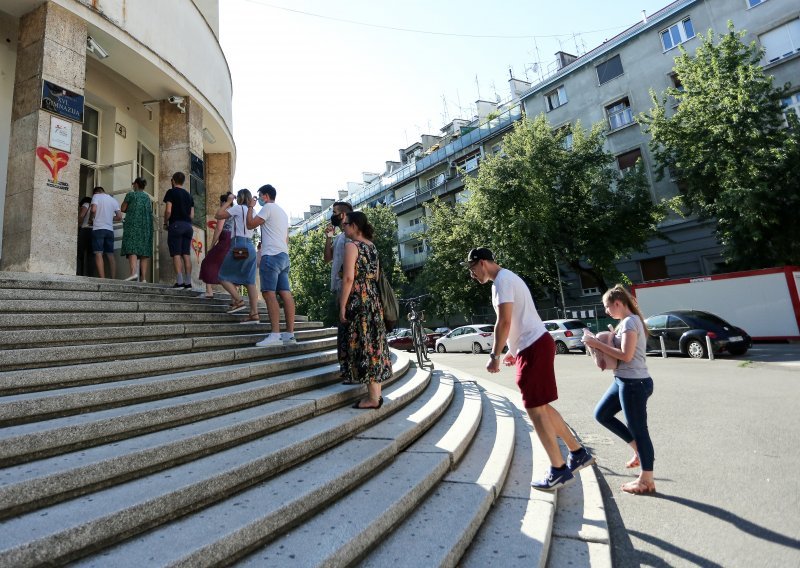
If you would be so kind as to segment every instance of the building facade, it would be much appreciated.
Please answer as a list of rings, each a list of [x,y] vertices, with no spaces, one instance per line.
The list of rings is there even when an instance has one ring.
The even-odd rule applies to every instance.
[[[5,0],[0,6],[0,32],[3,38],[0,57],[0,270],[60,274],[76,274],[77,218],[80,198],[91,195],[94,186],[99,185],[121,202],[137,175],[149,180],[146,190],[154,204],[154,281],[171,281],[174,275],[161,225],[162,199],[174,171],[183,171],[195,200],[195,234],[193,247],[198,261],[203,257],[207,240],[207,210],[213,216],[220,194],[230,189],[235,161],[235,148],[232,135],[232,86],[229,68],[219,42],[218,0],[136,0]],[[128,263],[118,261],[117,279],[127,277]],[[117,255],[120,247],[121,224],[115,227]]]

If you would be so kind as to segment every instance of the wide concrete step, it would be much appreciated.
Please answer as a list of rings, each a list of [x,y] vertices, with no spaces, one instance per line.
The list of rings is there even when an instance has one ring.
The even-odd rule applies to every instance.
[[[345,407],[313,417],[293,427],[286,428],[181,465],[7,520],[0,535],[0,565],[17,567],[34,566],[44,563],[60,564],[116,543],[126,537],[135,535],[218,501],[230,498],[237,499],[233,495],[312,457],[338,443],[381,421],[384,417],[399,410],[423,392],[430,379],[430,372],[408,373],[399,381],[385,390],[387,402],[381,410],[366,412]],[[313,395],[298,395],[289,399],[314,402]]]
[[[272,328],[265,317],[260,324],[246,324],[245,328],[240,322],[205,324],[179,323],[167,324],[133,325],[110,327],[89,327],[59,328],[0,331],[0,349],[44,349],[56,346],[118,343],[131,341],[160,340],[167,338],[212,336],[239,334],[246,330],[257,330],[261,333],[268,333]],[[295,322],[295,331],[309,330],[322,328],[321,322]],[[285,322],[281,322],[281,329],[286,330]]]
[[[253,345],[265,338],[269,328],[265,329],[259,324],[239,324],[238,334],[219,334],[191,337],[172,337],[153,340],[59,346],[49,346],[43,345],[34,349],[20,349],[0,350],[0,370],[30,369],[37,368],[53,368],[85,361],[101,362],[188,353],[222,350],[242,346]],[[336,332],[334,328],[298,332],[295,338],[299,341],[329,337]]]
[[[329,337],[301,341],[293,345],[280,345],[265,347],[256,347],[249,345],[226,349],[169,355],[142,357],[136,359],[116,360],[98,363],[82,363],[59,367],[50,367],[5,371],[0,373],[0,395],[7,395],[75,386],[111,382],[134,378],[240,363],[268,357],[275,357],[285,354],[309,353],[335,348],[336,340],[335,329]]]
[[[463,439],[473,439],[472,444],[463,459],[434,489],[409,517],[391,531],[366,557],[359,565],[365,567],[404,566],[441,566],[456,567],[502,489],[514,453],[514,426],[513,407],[507,399],[481,392],[474,383],[463,383],[467,402],[478,409],[481,424],[474,438],[463,435]],[[427,452],[431,449],[417,443],[407,450]],[[438,443],[433,446],[438,448],[447,444]]]
[[[18,289],[20,296],[28,297],[29,292],[39,290],[97,292],[109,292],[151,294],[164,296],[185,297],[197,296],[200,291],[180,288],[173,288],[171,284],[136,283],[120,280],[72,276],[11,272],[3,271],[0,275],[0,289]]]
[[[0,314],[0,329],[7,330],[49,330],[55,328],[64,328],[85,327],[98,328],[110,326],[136,326],[166,324],[187,324],[239,323],[244,319],[241,314],[228,314],[224,312],[203,312],[199,313],[187,312],[174,313],[164,312],[145,312],[105,313],[101,312],[85,313],[41,313]],[[295,316],[295,322],[308,322],[307,316]],[[267,321],[265,312],[261,309],[262,321]]]
[[[229,302],[222,298],[207,299],[195,292],[188,292],[181,294],[164,294],[151,291],[147,292],[140,289],[132,290],[77,290],[17,289],[0,287],[0,301],[22,300],[33,303],[48,301],[126,302],[167,303],[180,303],[192,305],[199,305],[214,306],[219,309],[228,306]]]

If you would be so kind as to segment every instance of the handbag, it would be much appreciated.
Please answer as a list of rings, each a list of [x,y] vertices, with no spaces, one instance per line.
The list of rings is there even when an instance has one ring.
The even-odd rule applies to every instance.
[[[249,251],[247,247],[235,247],[235,245],[232,249],[232,255],[233,259],[238,260],[246,260],[249,256]],[[236,220],[234,217],[234,237],[236,233]],[[243,223],[244,221],[244,212],[242,209],[243,217]]]
[[[383,270],[379,268],[378,288],[380,300],[383,307],[384,315],[384,322],[387,331],[391,331],[399,319],[399,304],[395,294]]]

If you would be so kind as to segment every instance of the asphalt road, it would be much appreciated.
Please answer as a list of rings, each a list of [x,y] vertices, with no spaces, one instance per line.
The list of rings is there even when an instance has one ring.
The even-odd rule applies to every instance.
[[[589,357],[575,353],[555,357],[560,399],[554,404],[597,459],[612,544],[614,566],[799,567],[800,563],[800,417],[800,344],[758,345],[741,358],[723,357],[713,361],[649,356],[648,363],[656,387],[649,403],[649,423],[656,454],[655,473],[657,489],[655,496],[631,496],[620,491],[619,486],[636,475],[623,467],[630,454],[629,447],[593,420],[593,408],[612,380],[611,374],[597,370]],[[496,376],[485,372],[486,355],[458,354],[431,354],[432,360],[515,389],[512,369],[504,368]]]

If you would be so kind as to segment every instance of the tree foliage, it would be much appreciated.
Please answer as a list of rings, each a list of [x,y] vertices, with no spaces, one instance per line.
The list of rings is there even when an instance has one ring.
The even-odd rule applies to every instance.
[[[718,218],[717,234],[730,268],[746,269],[800,262],[800,227],[795,219],[800,206],[800,129],[792,116],[793,128],[785,128],[781,99],[786,96],[788,85],[775,89],[772,77],[767,75],[761,65],[763,52],[754,42],[749,45],[742,43],[744,32],[736,32],[730,22],[728,32],[719,35],[717,45],[710,29],[693,55],[683,51],[675,61],[675,71],[682,84],[682,89],[671,88],[661,95],[651,92],[653,108],[639,119],[652,135],[651,146],[662,177],[668,172],[677,178],[683,203],[688,210],[704,218]]]
[[[658,234],[657,225],[666,216],[664,203],[654,204],[641,163],[623,176],[618,170],[614,156],[604,150],[604,127],[598,124],[586,132],[578,122],[569,132],[562,129],[555,131],[544,116],[540,115],[533,120],[523,119],[503,140],[504,156],[489,156],[482,164],[477,177],[467,178],[466,185],[470,195],[465,216],[478,223],[485,242],[490,244],[503,264],[533,282],[553,288],[557,287],[555,262],[567,264],[577,273],[590,275],[605,289],[607,280],[619,278],[614,262],[643,248],[648,240]],[[572,146],[567,149],[565,141],[571,132]]]

